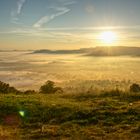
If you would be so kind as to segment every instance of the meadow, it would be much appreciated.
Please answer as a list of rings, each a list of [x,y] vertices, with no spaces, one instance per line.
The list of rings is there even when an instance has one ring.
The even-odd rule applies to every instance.
[[[31,94],[12,94],[0,94],[0,140],[12,140],[16,139],[19,140],[26,139],[33,140],[37,139],[42,140],[80,140],[98,140],[102,139],[109,140],[121,139],[128,140],[136,140],[140,139],[140,93],[135,93],[127,91],[123,91],[116,89],[108,91],[100,91],[92,90],[87,92],[83,92],[79,91],[76,95],[72,90],[68,93],[66,92],[62,93],[48,94],[37,93]]]

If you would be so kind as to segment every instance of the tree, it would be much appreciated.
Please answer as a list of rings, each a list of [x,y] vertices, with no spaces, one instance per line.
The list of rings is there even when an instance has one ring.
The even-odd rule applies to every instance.
[[[63,91],[61,87],[56,87],[54,82],[49,80],[45,83],[45,84],[40,87],[40,93],[51,94],[51,93],[62,92]]]
[[[130,92],[136,92],[134,93],[140,92],[140,86],[137,84],[135,83],[131,85],[130,88]]]
[[[0,93],[6,94],[9,93],[15,93],[20,92],[15,88],[10,86],[10,85],[0,81]]]

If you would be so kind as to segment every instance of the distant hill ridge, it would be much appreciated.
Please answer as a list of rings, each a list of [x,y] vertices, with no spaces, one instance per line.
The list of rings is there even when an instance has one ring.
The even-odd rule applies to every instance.
[[[140,56],[140,47],[127,47],[119,46],[115,47],[116,46],[112,47],[102,47],[88,48],[84,48],[76,50],[47,50],[49,49],[37,50],[32,53],[36,53],[51,54],[81,54],[87,56],[128,56],[126,55],[131,56]]]
[[[82,48],[84,49],[72,50],[51,50],[47,49],[37,50],[32,53],[41,53],[54,54],[78,54],[85,53],[87,49],[88,52],[89,48],[85,49],[87,48]]]

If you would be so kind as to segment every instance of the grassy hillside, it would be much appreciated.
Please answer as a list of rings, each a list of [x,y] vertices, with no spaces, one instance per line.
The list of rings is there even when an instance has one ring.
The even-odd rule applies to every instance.
[[[14,94],[0,94],[0,140],[10,140],[14,139],[21,140],[19,139],[44,140],[48,139],[51,140],[89,140],[102,140],[100,139],[109,140],[119,139],[130,140],[136,140],[140,139],[140,93],[132,93],[125,91],[121,91],[117,90],[95,92],[97,91],[80,92],[76,94],[71,92],[67,93],[46,94],[36,93],[27,95],[22,93]]]

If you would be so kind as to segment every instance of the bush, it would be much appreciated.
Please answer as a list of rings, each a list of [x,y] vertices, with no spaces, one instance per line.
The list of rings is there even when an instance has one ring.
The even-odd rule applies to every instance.
[[[51,94],[49,93],[63,92],[62,88],[60,87],[56,87],[54,82],[52,81],[47,81],[44,85],[40,87],[40,93]]]
[[[10,85],[0,81],[0,93],[6,94],[9,93],[18,93],[19,92],[16,88],[12,87],[10,87]]]
[[[24,94],[35,94],[37,92],[34,90],[28,90],[24,91]]]
[[[140,92],[140,86],[137,84],[135,83],[131,85],[130,88],[130,92],[136,92],[134,93]]]

